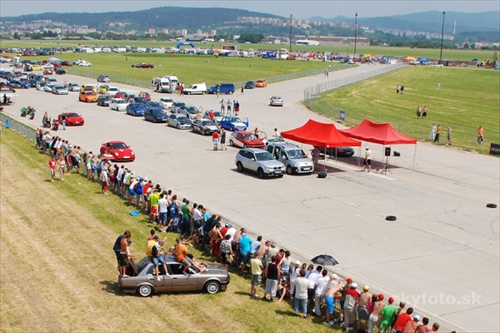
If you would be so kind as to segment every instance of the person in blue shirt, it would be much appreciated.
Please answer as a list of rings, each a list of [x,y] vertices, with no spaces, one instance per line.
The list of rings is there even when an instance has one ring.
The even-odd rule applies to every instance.
[[[252,241],[252,240],[245,232],[240,236],[242,236],[240,240],[239,241],[239,260],[237,260],[241,262],[241,274],[245,273],[246,266],[249,262],[250,258],[250,252]]]

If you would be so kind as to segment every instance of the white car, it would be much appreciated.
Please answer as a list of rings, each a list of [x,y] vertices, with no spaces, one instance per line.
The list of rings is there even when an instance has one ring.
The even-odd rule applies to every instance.
[[[74,64],[79,66],[88,67],[92,66],[93,65],[89,62],[84,60],[78,60],[74,62]]]
[[[66,86],[58,85],[59,86],[55,86],[52,90],[53,95],[54,94],[61,95],[67,95],[69,92]]]
[[[119,92],[119,89],[116,87],[112,87],[110,86],[107,90],[106,94],[113,97]]]
[[[114,98],[110,100],[109,105],[109,106],[111,110],[122,111],[126,111],[126,109],[129,103],[126,100],[122,99],[116,99]]]
[[[54,87],[57,85],[51,84],[46,84],[43,89],[44,89],[45,92],[52,92]]]
[[[43,81],[38,81],[36,84],[36,89],[40,91],[44,91],[46,89],[44,89],[46,85],[47,84]]]
[[[163,109],[171,110],[173,106],[174,100],[172,98],[168,97],[161,97],[159,103]]]
[[[270,106],[278,106],[282,107],[283,105],[283,101],[282,97],[278,96],[272,96],[270,99]]]
[[[182,114],[170,114],[167,121],[168,125],[168,126],[177,128],[178,129],[183,129],[187,130],[192,128],[192,124],[188,117]]]
[[[80,85],[77,83],[72,82],[68,84],[67,85],[68,91],[76,92],[80,91]]]

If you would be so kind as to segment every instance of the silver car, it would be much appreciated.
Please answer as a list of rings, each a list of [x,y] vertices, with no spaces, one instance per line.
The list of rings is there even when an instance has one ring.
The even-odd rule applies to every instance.
[[[62,86],[63,85],[59,86],[55,86],[52,90],[53,95],[54,94],[61,95],[67,95],[69,92],[66,86]]]
[[[247,170],[254,172],[261,178],[269,177],[270,176],[283,177],[285,170],[285,165],[279,161],[275,160],[272,155],[272,154],[265,150],[256,148],[247,148],[239,151],[236,156],[235,161],[238,171],[241,172]]]
[[[192,123],[189,119],[189,118],[182,114],[177,114],[173,113],[168,116],[168,121],[167,119],[168,126],[177,128],[178,129],[183,129],[187,130],[188,129],[192,129]]]
[[[275,159],[286,165],[286,174],[293,174],[312,173],[314,170],[314,165],[313,161],[309,158],[301,148],[296,145],[290,143],[280,142],[274,142],[268,144],[266,148],[269,153],[272,154]]]
[[[215,294],[221,291],[225,291],[230,281],[230,276],[227,269],[223,265],[215,264],[210,264],[206,265],[207,271],[201,272],[192,265],[187,271],[187,275],[183,275],[183,268],[181,264],[177,262],[173,256],[166,255],[164,256],[169,275],[167,276],[162,265],[159,266],[159,280],[153,273],[154,266],[148,259],[148,257],[143,258],[138,264],[130,263],[127,269],[127,273],[128,277],[119,277],[118,282],[120,288],[123,292],[131,294],[138,293],[140,296],[147,297],[155,293],[204,291],[210,294]]]

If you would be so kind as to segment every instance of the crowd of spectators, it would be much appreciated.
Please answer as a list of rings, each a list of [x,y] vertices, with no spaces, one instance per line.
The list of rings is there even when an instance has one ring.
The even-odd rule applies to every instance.
[[[187,246],[194,246],[210,255],[213,262],[219,262],[234,272],[250,279],[250,298],[271,302],[291,302],[296,315],[306,318],[313,316],[323,318],[327,326],[339,325],[347,332],[353,331],[403,333],[439,332],[440,325],[436,323],[429,325],[430,319],[414,313],[414,309],[401,301],[397,307],[393,297],[386,299],[384,295],[371,293],[369,286],[364,285],[359,292],[358,284],[348,277],[344,282],[337,274],[332,274],[322,266],[304,263],[292,259],[291,251],[279,247],[271,240],[265,240],[259,235],[253,240],[245,228],[236,228],[232,222],[223,222],[222,216],[209,213],[202,204],[192,203],[186,198],[181,200],[170,190],[166,190],[148,178],[136,176],[132,169],[114,163],[90,152],[86,152],[57,136],[51,137],[50,132],[38,129],[36,138],[37,146],[51,156],[51,161],[58,161],[55,165],[63,169],[60,180],[64,180],[64,171],[82,172],[88,179],[100,182],[103,194],[107,194],[109,189],[149,216],[149,222],[155,226],[148,241],[148,254],[159,268],[164,264],[159,253],[170,253],[177,256],[186,269],[191,265],[197,266],[201,272],[204,268],[187,251]],[[128,231],[118,238],[114,247],[119,265],[120,275],[127,278],[126,269],[129,260],[136,257],[130,253],[131,235]],[[166,251],[162,252],[164,241],[155,235],[156,231],[177,233],[176,244]],[[263,292],[262,297],[257,294],[260,288]],[[158,278],[159,272],[158,268],[154,271]],[[54,176],[51,169],[52,181]]]

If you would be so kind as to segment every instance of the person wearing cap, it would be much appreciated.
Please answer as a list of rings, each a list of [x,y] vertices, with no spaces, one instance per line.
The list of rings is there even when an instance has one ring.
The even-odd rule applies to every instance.
[[[391,333],[392,329],[391,327],[392,325],[394,316],[397,310],[397,307],[393,304],[395,299],[391,296],[388,300],[388,304],[383,307],[382,311],[380,316],[381,318],[379,325],[379,333]]]
[[[374,329],[377,325],[382,311],[385,305],[384,302],[384,297],[383,293],[378,295],[373,295],[374,300],[372,306],[372,310],[369,317],[368,322],[368,333],[373,333]]]
[[[367,330],[369,316],[368,309],[368,305],[372,299],[372,295],[369,291],[369,285],[364,285],[363,290],[360,294],[359,299],[359,303],[357,307],[358,319],[358,329],[362,329]]]
[[[408,321],[405,326],[402,332],[403,333],[414,333],[416,332],[419,325],[420,317],[420,316],[416,314],[416,315],[413,316],[413,320]]]
[[[365,158],[363,162],[363,171],[365,171],[368,167],[368,172],[372,171],[371,170],[371,169],[372,152],[369,147],[366,147],[365,154]]]
[[[393,326],[393,330],[397,332],[397,333],[401,333],[404,329],[407,323],[412,321],[414,319],[412,318],[413,308],[409,307],[406,311],[405,313],[401,313],[398,317]]]
[[[341,327],[345,327],[347,333],[355,329],[353,325],[356,319],[356,311],[355,313],[356,306],[359,301],[360,294],[357,290],[357,283],[354,282],[350,284],[350,288],[346,292],[344,307],[344,321],[341,325]]]
[[[335,309],[335,302],[334,298],[337,293],[342,289],[339,283],[339,278],[337,274],[333,274],[330,279],[326,287],[325,294],[325,301],[327,309],[326,310],[326,318],[325,316],[327,326],[332,326],[335,322],[333,318],[333,314]]]

